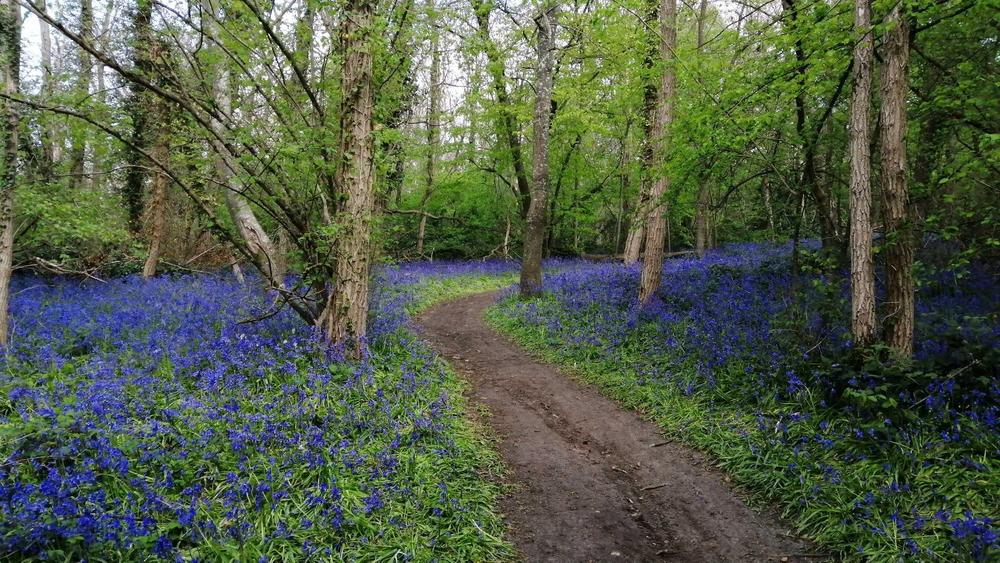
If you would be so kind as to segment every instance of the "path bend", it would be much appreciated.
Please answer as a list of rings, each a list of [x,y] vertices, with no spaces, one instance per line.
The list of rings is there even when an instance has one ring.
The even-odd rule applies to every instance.
[[[495,293],[485,293],[438,304],[417,317],[424,338],[471,384],[471,400],[486,406],[491,415],[488,422],[500,438],[499,448],[515,485],[502,501],[512,541],[525,561],[676,561],[681,562],[810,561],[810,548],[770,517],[751,510],[732,490],[722,473],[711,467],[702,454],[681,445],[665,441],[656,426],[635,413],[624,410],[589,386],[583,385],[538,360],[487,325],[483,311],[494,302]]]

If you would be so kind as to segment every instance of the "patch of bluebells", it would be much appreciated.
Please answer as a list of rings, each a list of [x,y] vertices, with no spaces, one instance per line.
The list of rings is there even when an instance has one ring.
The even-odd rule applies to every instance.
[[[614,371],[631,380],[613,385],[647,387],[692,398],[706,409],[743,413],[751,424],[725,423],[746,447],[742,455],[763,464],[747,474],[767,485],[775,453],[788,460],[779,473],[803,507],[827,505],[827,515],[844,509],[840,497],[860,485],[851,474],[869,475],[864,468],[883,459],[888,467],[870,478],[880,486],[863,504],[840,515],[848,532],[879,537],[869,540],[868,551],[880,542],[902,556],[929,556],[942,529],[951,538],[950,549],[980,560],[998,555],[994,509],[1000,505],[1000,474],[994,461],[1000,451],[1000,379],[996,375],[1000,346],[1000,285],[994,272],[975,264],[960,271],[938,271],[922,277],[917,302],[916,364],[908,374],[859,370],[839,361],[851,356],[847,281],[813,274],[793,277],[790,266],[791,245],[731,244],[698,258],[667,260],[661,286],[647,307],[637,305],[639,268],[608,264],[566,271],[544,279],[544,300],[502,299],[497,315],[538,336],[564,355],[627,369]],[[930,519],[942,507],[965,514],[959,522]],[[887,535],[885,522],[891,512],[893,533]]]
[[[226,275],[166,276],[147,281],[132,276],[100,283],[23,276],[12,281],[12,343],[0,360],[0,559],[64,559],[116,553],[124,559],[213,560],[239,546],[241,558],[266,560],[268,553],[363,559],[365,550],[409,542],[446,551],[451,532],[499,525],[483,502],[470,507],[459,502],[448,519],[427,520],[439,504],[439,482],[468,494],[476,458],[456,438],[460,424],[449,396],[452,382],[430,351],[406,331],[406,305],[414,300],[414,287],[426,277],[509,271],[517,265],[496,262],[471,265],[411,264],[380,270],[373,290],[370,347],[361,361],[349,361],[327,346],[288,309],[269,316],[275,298],[251,283],[242,286]],[[482,543],[466,549],[496,550],[488,533],[468,534]]]

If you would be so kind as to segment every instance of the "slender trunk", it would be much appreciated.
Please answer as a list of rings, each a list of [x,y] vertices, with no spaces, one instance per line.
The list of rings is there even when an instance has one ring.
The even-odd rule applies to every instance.
[[[699,183],[696,203],[695,226],[695,247],[696,253],[699,257],[703,256],[710,243],[709,226],[709,206],[710,200],[709,185],[706,179],[702,179]],[[707,15],[707,0],[701,0],[697,21],[697,51],[700,61],[704,45],[704,31]]]
[[[626,195],[629,189],[630,181],[630,157],[628,143],[628,135],[629,123],[626,127],[626,133],[622,139],[620,166],[621,166],[619,193],[618,212],[616,218],[616,225],[613,252],[617,253],[621,247],[621,242],[626,209]]]
[[[912,357],[914,324],[914,284],[912,272],[914,257],[914,245],[911,220],[909,216],[909,197],[907,181],[906,134],[906,118],[907,72],[909,53],[909,32],[906,15],[898,3],[889,15],[888,22],[891,27],[885,37],[885,65],[882,76],[881,139],[882,193],[886,243],[886,314],[884,325],[886,343],[903,358]]]
[[[86,131],[80,127],[76,127],[72,137],[70,173],[70,184],[72,189],[77,189],[84,185],[85,163],[87,146]],[[85,99],[90,95],[92,68],[91,55],[81,47],[78,62],[79,66],[75,94]],[[80,0],[80,37],[89,44],[93,44],[94,40],[93,25],[94,25],[92,0]]]
[[[50,102],[54,92],[53,83],[52,50],[51,32],[47,22],[39,20],[39,28],[41,55],[41,64],[42,80],[41,91],[43,99]],[[42,157],[40,171],[43,181],[48,182],[52,180],[55,165],[61,157],[58,144],[54,138],[53,127],[48,123],[43,122],[40,130],[41,152]],[[40,0],[38,4],[42,10],[47,10],[45,0]]]
[[[836,219],[831,195],[827,190],[824,184],[818,181],[816,165],[816,146],[818,135],[810,135],[807,130],[806,97],[808,62],[800,30],[794,29],[799,19],[798,5],[796,0],[782,0],[783,9],[787,15],[796,38],[794,46],[794,54],[797,64],[796,71],[798,86],[795,98],[796,119],[795,126],[797,135],[801,143],[803,152],[803,169],[800,183],[803,189],[811,193],[816,204],[823,247],[827,251],[837,249],[836,236]]]
[[[531,197],[525,230],[520,282],[521,297],[529,298],[537,295],[541,292],[542,280],[541,265],[545,232],[549,176],[548,150],[553,91],[556,23],[558,4],[551,3],[545,7],[536,19],[538,38],[536,80],[535,88],[536,94],[533,121],[533,163]]]
[[[162,170],[157,170],[154,174],[148,212],[148,217],[150,225],[150,238],[148,251],[142,274],[143,278],[149,279],[155,276],[165,236],[166,190],[169,180]],[[153,150],[154,157],[161,162],[166,162],[169,158],[169,148],[166,141],[166,136],[160,133]]]
[[[431,60],[429,82],[429,103],[427,119],[427,137],[428,151],[426,165],[426,182],[425,189],[420,202],[420,216],[417,241],[417,254],[423,257],[427,219],[426,206],[433,193],[435,185],[437,157],[440,143],[441,81],[441,61],[440,34],[433,29],[431,39]],[[429,4],[432,20],[436,21],[435,7],[433,0]]]
[[[871,67],[873,59],[874,45],[871,27],[871,0],[855,0],[855,33],[859,35],[854,48],[854,81],[850,112],[850,130],[849,149],[851,190],[850,205],[850,243],[852,334],[855,345],[861,347],[870,345],[876,339],[875,290],[872,249],[870,142]]]
[[[510,238],[511,232],[511,221],[509,215],[506,219],[506,227],[503,241],[502,250],[504,259],[509,257]]]
[[[654,151],[653,126],[657,97],[657,86],[654,78],[655,62],[660,55],[660,44],[655,34],[650,34],[642,66],[647,74],[643,89],[643,114],[644,136],[641,149],[643,165],[640,176],[640,193],[629,229],[623,255],[623,261],[626,266],[636,264],[641,256],[646,236],[646,220],[649,210],[652,181],[651,176],[656,167]],[[659,8],[655,0],[648,0],[646,26],[651,29],[657,20]]]
[[[131,140],[127,148],[126,161],[128,166],[122,194],[127,213],[129,230],[134,234],[140,234],[142,227],[143,201],[146,174],[146,163],[142,153],[149,146],[147,129],[149,125],[147,118],[151,97],[144,87],[130,80],[130,91],[126,106],[132,122]],[[132,24],[133,30],[133,65],[135,72],[148,79],[152,77],[152,60],[150,53],[152,46],[152,31],[151,27],[152,9],[152,0],[137,0]]]
[[[320,319],[320,327],[331,342],[353,345],[356,355],[362,353],[367,324],[371,244],[371,223],[374,206],[374,170],[372,56],[370,35],[374,30],[373,20],[374,0],[348,0],[345,17],[341,24],[340,38],[343,57],[342,77],[343,97],[341,105],[339,156],[335,183],[339,190],[337,209],[338,236],[335,242],[336,274],[335,285]]]
[[[697,256],[702,257],[710,245],[709,218],[709,191],[707,181],[702,181],[699,186],[696,205],[695,228],[695,248]]]
[[[221,141],[216,138],[212,142],[215,160],[214,169],[217,185],[223,186],[225,203],[238,233],[255,259],[257,267],[270,287],[282,287],[284,282],[281,267],[273,242],[259,221],[250,204],[244,196],[242,184],[234,178],[235,165],[227,158],[228,151]],[[232,92],[226,60],[221,58],[212,65],[212,93],[221,117],[230,115],[232,108]],[[203,10],[212,15],[203,18],[203,26],[208,36],[214,36],[218,23],[224,18],[223,14],[211,11],[219,9],[205,0]],[[220,138],[224,136],[223,125],[218,118],[213,118],[211,124]]]
[[[655,111],[653,115],[651,137],[657,170],[650,193],[650,202],[652,208],[647,219],[645,248],[639,290],[639,303],[647,303],[660,285],[664,258],[663,252],[666,224],[665,216],[667,211],[664,200],[669,188],[670,180],[663,168],[663,163],[667,155],[669,132],[673,115],[673,103],[675,83],[675,74],[673,63],[675,58],[676,34],[676,0],[660,0],[660,58],[663,64]]]
[[[577,135],[564,155],[556,176],[555,185],[551,195],[548,199],[548,217],[546,227],[547,235],[544,250],[546,255],[550,255],[552,248],[555,244],[559,224],[558,203],[564,178],[565,178],[565,172],[574,153],[582,141],[582,133]]]
[[[768,177],[766,174],[762,181],[762,186],[763,198],[767,217],[768,227],[770,234],[770,238],[772,241],[776,240],[776,234],[775,215],[771,195],[771,189]]]
[[[15,103],[7,98],[0,102],[0,127],[2,131],[3,155],[0,161],[0,242],[0,346],[7,347],[10,335],[9,318],[10,284],[13,268],[14,220],[14,191],[17,173],[19,113]],[[19,94],[20,86],[21,25],[20,6],[18,0],[7,0],[0,4],[0,60],[4,95],[15,96]]]

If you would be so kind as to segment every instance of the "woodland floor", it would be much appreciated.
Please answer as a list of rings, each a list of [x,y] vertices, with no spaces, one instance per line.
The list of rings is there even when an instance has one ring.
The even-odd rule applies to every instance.
[[[815,561],[814,549],[782,526],[774,517],[751,510],[701,454],[676,443],[666,442],[655,425],[633,412],[625,411],[594,389],[576,381],[547,364],[541,363],[487,325],[482,314],[494,301],[494,293],[485,293],[436,305],[417,318],[426,340],[471,384],[471,401],[486,407],[513,485],[502,501],[512,542],[526,561]]]

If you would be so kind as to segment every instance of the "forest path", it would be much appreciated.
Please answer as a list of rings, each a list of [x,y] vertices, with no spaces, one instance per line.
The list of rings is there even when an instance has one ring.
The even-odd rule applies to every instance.
[[[666,442],[655,425],[617,406],[613,401],[536,359],[488,326],[482,315],[494,301],[494,292],[444,302],[426,311],[416,319],[426,340],[471,384],[471,401],[486,406],[491,414],[488,422],[500,439],[499,448],[515,485],[501,502],[514,544],[525,561],[678,561],[689,562],[752,561],[793,561],[809,559],[810,547],[786,531],[773,519],[748,508],[700,453],[672,442]]]

